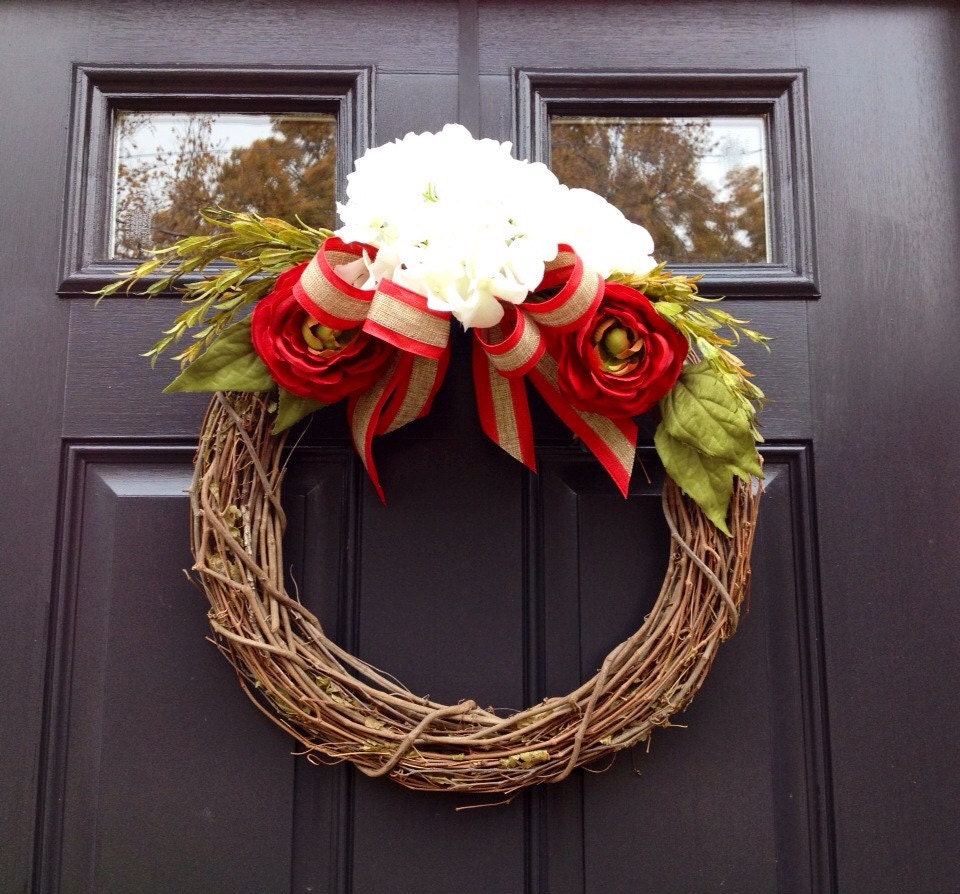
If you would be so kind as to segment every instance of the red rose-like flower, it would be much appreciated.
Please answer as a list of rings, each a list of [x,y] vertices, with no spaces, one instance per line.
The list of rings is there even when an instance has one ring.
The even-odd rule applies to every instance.
[[[688,349],[687,339],[655,310],[648,298],[637,290],[622,284],[606,283],[602,300],[590,320],[577,331],[555,336],[554,347],[558,361],[558,388],[574,408],[615,418],[634,416],[646,411],[664,396],[676,382]]]
[[[272,292],[258,302],[252,314],[251,335],[253,346],[277,383],[292,394],[326,403],[332,403],[370,386],[379,378],[394,356],[395,349],[381,340],[368,335],[360,329],[335,330],[321,324],[304,310],[293,295],[293,288],[307,264],[303,263],[279,274]]]

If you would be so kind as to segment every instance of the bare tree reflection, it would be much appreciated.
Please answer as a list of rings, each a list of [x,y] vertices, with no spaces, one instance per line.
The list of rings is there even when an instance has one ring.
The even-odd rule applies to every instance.
[[[219,205],[238,211],[251,211],[292,220],[297,216],[310,225],[331,227],[335,219],[336,123],[331,117],[295,118],[276,116],[270,119],[270,134],[228,151],[217,134],[217,116],[212,114],[183,115],[183,124],[175,129],[175,137],[151,152],[143,152],[143,133],[151,126],[150,113],[124,114],[117,117],[117,181],[114,214],[114,257],[142,257],[146,250],[163,246],[190,234],[209,232],[210,226],[197,213],[204,207]]]
[[[701,160],[717,149],[717,143],[707,121],[656,119],[642,122],[613,119],[560,119],[551,121],[551,167],[563,183],[594,190],[617,206],[628,218],[646,227],[654,238],[657,259],[675,262],[767,262],[766,227],[762,169],[756,165],[732,167],[720,183],[711,183],[701,175]]]
[[[290,219],[298,217],[312,225],[333,227],[335,218],[336,121],[330,116],[272,116],[268,133],[246,145],[226,150],[216,114],[183,114],[167,140],[157,138],[151,113],[121,113],[117,120],[117,181],[114,212],[114,257],[135,257],[187,235],[209,231],[209,225],[198,216],[199,208],[215,205]],[[562,182],[591,189],[606,197],[630,218],[646,227],[654,238],[658,259],[676,262],[765,262],[767,255],[763,170],[756,164],[731,167],[720,182],[703,177],[701,161],[719,147],[707,119],[554,119],[551,123],[551,166]]]

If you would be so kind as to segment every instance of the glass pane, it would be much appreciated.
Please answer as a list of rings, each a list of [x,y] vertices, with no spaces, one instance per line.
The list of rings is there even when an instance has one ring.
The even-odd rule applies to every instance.
[[[769,229],[767,155],[764,120],[760,117],[666,118],[556,117],[550,119],[550,167],[567,186],[587,188],[605,197],[629,218],[647,228],[654,239],[656,259],[669,262],[771,262]]]
[[[116,111],[114,123],[113,207],[109,257],[141,258],[147,250],[164,246],[186,235],[209,231],[210,226],[198,216],[199,209],[218,204],[233,211],[250,211],[291,220],[297,216],[310,225],[333,227],[335,210],[336,119],[331,114],[275,115]]]

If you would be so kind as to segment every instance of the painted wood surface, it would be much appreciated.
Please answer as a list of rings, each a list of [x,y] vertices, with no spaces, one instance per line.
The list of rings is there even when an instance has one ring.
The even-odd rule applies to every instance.
[[[960,273],[959,13],[953,3],[659,2],[421,2],[164,4],[107,0],[73,5],[37,0],[0,7],[0,252],[5,318],[0,334],[2,557],[0,580],[5,649],[0,650],[0,891],[619,892],[623,891],[940,892],[960,890],[960,870],[951,856],[960,830],[960,777],[952,757],[960,728],[952,682],[960,671],[956,520],[960,512],[960,405],[957,401]],[[203,68],[314,70],[310,91],[331,71],[369,73],[355,128],[374,144],[460,118],[486,136],[534,145],[518,88],[525,73],[567,70],[570,99],[617,79],[643,93],[644,71],[748,73],[801,72],[807,159],[816,289],[744,294],[730,308],[775,337],[772,354],[743,351],[774,400],[763,415],[768,492],[761,510],[751,608],[682,721],[602,774],[585,772],[497,807],[456,811],[467,799],[412,793],[344,768],[311,767],[244,698],[229,667],[207,641],[203,600],[187,582],[186,484],[203,397],[159,395],[169,373],[138,358],[176,309],[172,299],[93,301],[59,286],[83,264],[76,206],[76,153],[104,133],[76,116],[77,66],[177,70],[144,87],[145,100],[203,91]],[[350,448],[341,408],[326,409],[306,431],[287,480],[287,565],[305,600],[344,644],[429,696],[515,708],[577,685],[615,641],[638,627],[663,570],[667,537],[658,513],[658,466],[648,445],[626,502],[539,401],[533,401],[541,474],[533,478],[482,437],[472,403],[467,342],[461,335],[433,413],[376,446],[390,506],[379,506]],[[207,86],[221,99],[244,82],[219,75]]]

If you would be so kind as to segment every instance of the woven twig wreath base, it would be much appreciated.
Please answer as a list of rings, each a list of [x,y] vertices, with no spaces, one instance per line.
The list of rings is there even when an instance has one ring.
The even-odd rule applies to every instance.
[[[388,776],[413,789],[507,793],[531,784],[563,780],[573,769],[648,739],[653,728],[667,725],[672,714],[685,708],[705,679],[720,643],[734,632],[750,578],[749,563],[760,489],[736,483],[730,514],[731,539],[723,536],[668,478],[662,492],[663,511],[672,536],[669,563],[659,597],[640,629],[608,654],[597,674],[574,691],[504,717],[469,700],[446,706],[418,696],[328,639],[317,618],[284,590],[282,540],[286,520],[280,504],[283,436],[271,435],[272,416],[261,394],[215,394],[203,423],[191,490],[193,566],[211,606],[209,617],[218,645],[236,668],[245,691],[259,708],[304,745],[309,759],[321,764],[349,760],[368,776]]]

